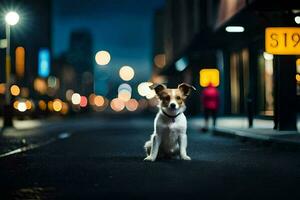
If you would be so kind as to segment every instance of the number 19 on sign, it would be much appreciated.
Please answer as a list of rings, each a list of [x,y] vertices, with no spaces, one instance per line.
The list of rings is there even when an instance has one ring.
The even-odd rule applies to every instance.
[[[266,52],[271,53],[269,54],[284,55],[300,55],[300,28],[288,27],[270,27],[265,29],[265,46]]]

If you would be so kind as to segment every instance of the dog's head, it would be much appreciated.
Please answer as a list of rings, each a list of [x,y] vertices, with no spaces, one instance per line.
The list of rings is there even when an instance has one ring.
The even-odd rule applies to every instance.
[[[185,103],[185,101],[188,96],[191,92],[192,90],[196,90],[195,87],[185,83],[180,83],[176,89],[171,89],[162,84],[159,84],[150,86],[151,89],[154,89],[160,101],[159,107],[165,112],[170,115],[176,115],[181,112],[184,112],[185,108],[186,108]]]

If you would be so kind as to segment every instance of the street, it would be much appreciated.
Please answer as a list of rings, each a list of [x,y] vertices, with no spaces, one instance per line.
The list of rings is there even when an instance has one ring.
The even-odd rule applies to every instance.
[[[193,161],[169,160],[159,160],[153,163],[143,161],[145,154],[143,148],[144,143],[149,137],[152,131],[153,122],[151,118],[134,118],[128,119],[120,117],[102,120],[97,124],[90,122],[85,130],[78,128],[81,124],[75,122],[69,137],[54,141],[48,144],[23,153],[11,155],[0,159],[1,199],[222,199],[299,199],[300,169],[299,152],[282,149],[272,146],[258,145],[240,141],[236,139],[217,136],[210,133],[200,133],[197,127],[188,126],[188,153]]]

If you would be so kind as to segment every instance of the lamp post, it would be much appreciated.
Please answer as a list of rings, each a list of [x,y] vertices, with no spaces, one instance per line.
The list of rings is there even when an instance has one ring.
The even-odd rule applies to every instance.
[[[10,46],[10,26],[13,26],[17,24],[19,20],[19,14],[13,11],[9,11],[5,16],[6,28],[6,38],[7,42],[6,53],[6,60],[5,64],[6,72],[6,94],[5,98],[4,117],[4,122],[3,127],[11,127],[13,126],[12,117],[12,111],[11,102],[10,88],[11,82],[10,78],[11,74],[11,65]]]

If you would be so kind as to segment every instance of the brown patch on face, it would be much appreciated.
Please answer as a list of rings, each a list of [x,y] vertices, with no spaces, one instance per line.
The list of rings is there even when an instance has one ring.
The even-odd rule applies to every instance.
[[[175,92],[174,99],[180,107],[183,105],[184,105],[186,97],[184,94],[183,96],[183,94],[179,89],[175,89]]]
[[[172,95],[171,89],[165,89],[161,91],[157,94],[157,95],[161,101],[161,106],[164,107],[168,107],[169,104],[171,100],[171,93]]]

